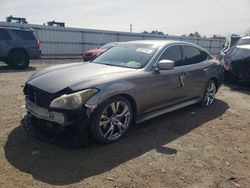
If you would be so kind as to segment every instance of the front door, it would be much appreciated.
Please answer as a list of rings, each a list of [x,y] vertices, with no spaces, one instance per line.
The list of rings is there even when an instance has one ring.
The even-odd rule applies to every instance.
[[[178,66],[183,64],[183,60],[182,53],[180,45],[172,45],[174,46],[167,47],[160,57],[158,61],[165,59],[175,61],[175,68],[172,70],[161,70],[158,72],[151,72],[146,75],[143,82],[147,83],[148,87],[144,87],[144,89],[141,93],[143,97],[144,101],[144,107],[140,110],[144,113],[150,112],[168,106],[181,102],[187,98],[187,95],[181,82],[180,77],[181,72],[184,70]]]

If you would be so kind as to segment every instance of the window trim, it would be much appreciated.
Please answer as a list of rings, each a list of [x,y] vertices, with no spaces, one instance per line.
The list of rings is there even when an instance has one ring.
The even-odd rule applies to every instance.
[[[212,59],[211,55],[204,50],[199,47],[194,46],[192,45],[186,44],[182,44],[181,49],[182,47],[183,57],[183,62],[185,62],[186,58],[186,56],[184,59],[185,54],[184,49],[185,46],[192,47],[199,50],[201,53],[203,52],[207,54],[207,58],[203,61],[196,63],[189,64],[185,64],[182,66],[193,65],[194,65],[202,63],[207,60],[209,60],[210,57]]]
[[[154,63],[152,67],[153,67],[153,70],[156,66],[157,68],[157,64],[159,63],[160,56],[161,57],[166,50],[171,47],[178,46],[180,46],[182,58],[183,63],[184,62],[184,58],[182,49],[181,45],[183,44],[172,44],[164,48],[160,54],[157,58],[156,62]]]
[[[209,52],[205,49],[201,48],[201,47],[194,44],[184,43],[178,43],[174,44],[171,44],[165,47],[164,48],[160,54],[160,56],[159,54],[156,60],[151,67],[150,70],[151,70],[155,71],[154,70],[157,66],[157,65],[159,62],[159,60],[163,53],[170,47],[176,46],[180,46],[181,48],[182,57],[183,63],[185,59],[184,60],[184,55],[183,46],[188,46],[196,48],[201,51],[204,51],[207,55],[207,59],[205,60],[209,60],[213,59],[213,58]],[[188,66],[189,65],[184,65],[186,64],[179,66],[178,67]],[[191,65],[193,64],[188,64]],[[200,63],[202,63],[201,61]],[[195,65],[194,63],[193,65]]]

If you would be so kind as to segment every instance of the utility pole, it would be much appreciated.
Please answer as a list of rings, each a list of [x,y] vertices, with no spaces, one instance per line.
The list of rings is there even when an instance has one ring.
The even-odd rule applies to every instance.
[[[132,33],[132,26],[134,25],[130,24],[130,33]]]

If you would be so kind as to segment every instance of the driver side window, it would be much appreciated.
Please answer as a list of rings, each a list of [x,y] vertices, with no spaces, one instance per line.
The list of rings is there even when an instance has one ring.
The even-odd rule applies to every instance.
[[[159,61],[163,59],[171,60],[175,62],[175,66],[179,66],[183,65],[183,59],[182,55],[181,46],[179,45],[175,45],[177,46],[172,46],[167,48],[163,53],[160,58]]]

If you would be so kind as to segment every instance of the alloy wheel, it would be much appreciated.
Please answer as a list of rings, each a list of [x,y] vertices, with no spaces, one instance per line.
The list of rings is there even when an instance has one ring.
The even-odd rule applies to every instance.
[[[213,102],[215,97],[216,91],[216,86],[214,82],[210,82],[206,90],[205,99],[204,97],[204,102],[206,106],[210,106]]]
[[[100,118],[99,123],[100,133],[101,131],[102,136],[111,141],[117,139],[123,135],[127,129],[129,125],[131,118],[131,110],[129,106],[125,102],[121,101],[115,101],[108,105],[103,111]]]

